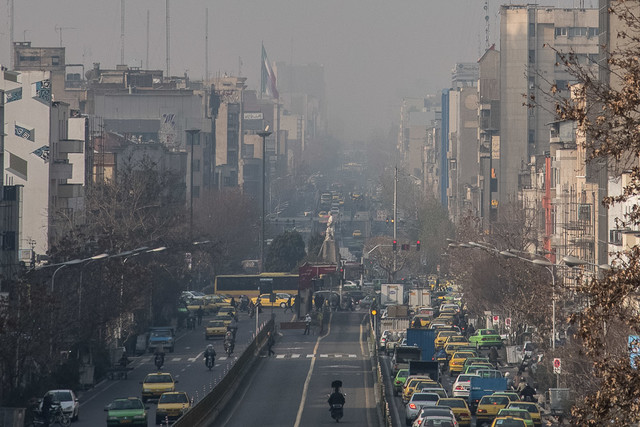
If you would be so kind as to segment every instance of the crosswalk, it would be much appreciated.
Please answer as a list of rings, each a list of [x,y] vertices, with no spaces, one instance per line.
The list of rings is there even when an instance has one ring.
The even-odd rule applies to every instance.
[[[314,357],[313,353],[308,354],[294,353],[288,353],[284,354],[276,354],[274,359],[310,359]],[[359,356],[356,354],[341,354],[316,354],[315,357],[322,359],[354,359]],[[187,361],[192,363],[197,361],[203,357],[186,357],[172,357],[169,361],[173,363],[177,363]],[[140,363],[151,363],[154,358],[142,358]],[[220,356],[215,359],[218,361],[224,361],[230,358],[227,356]],[[231,359],[232,359],[236,356],[232,356]]]

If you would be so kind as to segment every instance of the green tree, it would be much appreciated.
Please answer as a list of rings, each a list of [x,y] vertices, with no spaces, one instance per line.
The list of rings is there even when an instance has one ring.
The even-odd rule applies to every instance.
[[[317,261],[321,259],[320,254],[321,249],[324,241],[324,236],[320,233],[315,233],[310,236],[307,242],[307,246],[308,252],[305,258],[306,261]]]
[[[274,238],[267,251],[265,262],[265,270],[272,272],[289,272],[293,270],[305,256],[305,245],[303,240],[301,234],[296,231],[285,231],[284,233]]]

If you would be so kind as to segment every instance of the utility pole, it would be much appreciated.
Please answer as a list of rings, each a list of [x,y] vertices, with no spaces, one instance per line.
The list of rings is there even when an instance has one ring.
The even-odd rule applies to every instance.
[[[150,17],[150,12],[151,11],[147,10],[147,15],[146,36],[146,55],[145,66],[148,71],[149,68],[149,37]]]
[[[266,199],[265,194],[266,172],[266,138],[272,134],[272,131],[270,131],[270,127],[267,125],[264,131],[256,132],[262,139],[262,205],[261,220],[260,243],[260,260],[261,264],[260,269],[261,274],[264,270],[265,254],[265,220],[266,210],[265,205]]]
[[[123,65],[125,64],[125,57],[124,53],[125,49],[125,0],[121,0],[121,36],[120,34],[121,42],[121,55],[120,64]]]
[[[171,0],[166,0],[166,78],[169,79],[170,77],[170,6],[169,1]]]
[[[397,164],[395,168],[394,181],[394,187],[393,210],[393,237],[394,241],[397,241],[397,194],[398,172]],[[397,251],[393,251],[393,276],[394,280],[397,267]]]

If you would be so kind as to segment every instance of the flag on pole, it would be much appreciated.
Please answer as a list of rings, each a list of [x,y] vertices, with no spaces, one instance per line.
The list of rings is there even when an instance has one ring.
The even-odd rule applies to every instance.
[[[268,59],[264,45],[262,45],[262,54],[261,93],[271,97],[275,99],[279,99],[279,94],[277,89],[277,85],[276,76],[274,72]]]

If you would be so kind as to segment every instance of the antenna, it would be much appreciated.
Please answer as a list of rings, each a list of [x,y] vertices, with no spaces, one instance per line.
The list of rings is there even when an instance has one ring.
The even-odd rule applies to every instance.
[[[121,0],[121,36],[120,34],[121,42],[121,55],[120,64],[123,65],[125,64],[125,53],[124,55],[125,49],[125,0]]]
[[[489,44],[490,24],[489,9],[488,0],[485,0],[484,6],[485,16],[485,50],[488,50],[490,46]]]
[[[150,17],[150,12],[151,11],[147,10],[147,17],[146,38],[146,69],[149,69],[149,37]]]
[[[15,57],[14,48],[14,0],[10,0],[9,8],[10,20],[10,69],[12,69],[13,71],[14,65],[14,55]]]
[[[209,39],[209,23],[208,8],[206,8],[205,27],[205,80],[206,84],[208,84],[209,78],[209,59],[208,55],[209,49],[208,45]]]
[[[166,69],[167,79],[171,78],[170,77],[170,0],[166,0]]]
[[[58,32],[59,32],[59,39],[60,47],[64,46],[63,45],[63,30],[73,29],[74,30],[78,28],[72,27],[60,27],[56,25],[55,27],[55,31]]]

